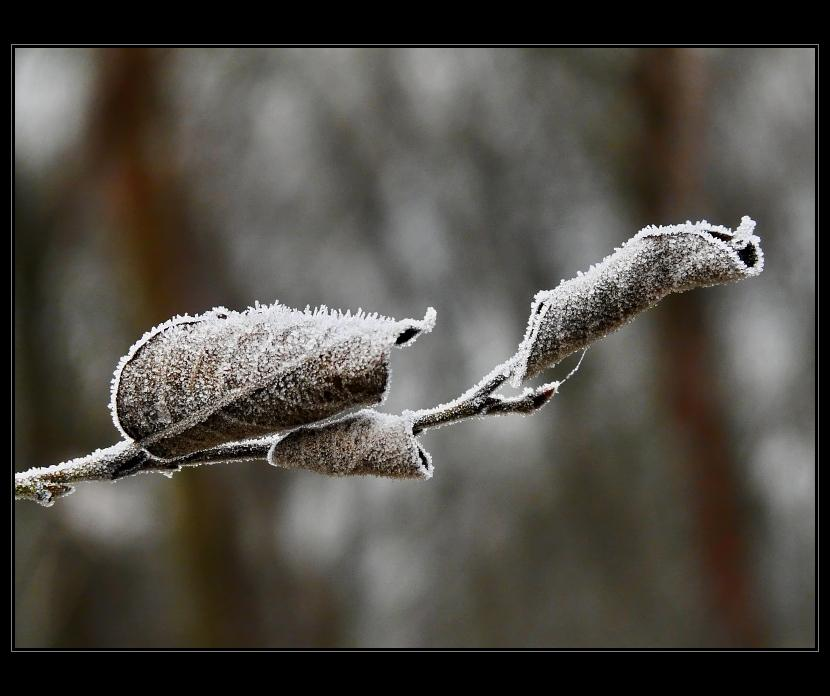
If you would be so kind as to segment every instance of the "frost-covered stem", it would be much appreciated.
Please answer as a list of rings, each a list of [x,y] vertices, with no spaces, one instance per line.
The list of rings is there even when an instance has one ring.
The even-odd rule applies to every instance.
[[[274,436],[260,439],[217,446],[170,461],[166,461],[152,456],[132,442],[124,441],[82,457],[48,467],[34,468],[15,474],[15,498],[32,500],[46,506],[52,505],[56,499],[74,492],[74,483],[97,480],[114,481],[124,477],[144,473],[159,473],[170,475],[184,467],[246,461],[267,460],[270,448],[285,436]],[[552,382],[533,389],[528,388],[515,397],[492,395],[506,380],[512,365],[512,360],[500,365],[462,396],[446,404],[430,409],[404,413],[404,417],[412,422],[412,434],[475,417],[490,415],[529,414],[543,407],[557,392],[560,386],[576,372],[582,361],[581,357],[579,363],[562,382]]]
[[[498,366],[476,385],[456,399],[433,408],[406,413],[412,420],[414,434],[471,418],[490,415],[529,414],[541,409],[557,393],[560,386],[578,371],[587,349],[585,349],[577,364],[563,380],[545,384],[535,389],[527,388],[520,394],[514,397],[506,397],[492,394],[506,381],[516,362],[517,355]]]
[[[492,415],[505,415],[513,413],[529,414],[543,407],[556,393],[559,386],[559,382],[553,382],[534,389],[526,389],[521,395],[509,398],[500,396],[486,395],[467,401],[445,409],[430,409],[423,411],[415,412],[415,418],[413,422],[413,433],[417,434],[427,429],[440,427],[471,418]]]
[[[140,470],[151,459],[147,453],[131,442],[123,441],[110,447],[97,450],[91,454],[48,467],[34,468],[15,474],[15,498],[32,500],[44,505],[51,505],[54,499],[71,493],[73,489],[72,484],[80,481],[101,480],[115,480]],[[154,468],[158,470],[163,463],[155,461]]]
[[[491,396],[509,377],[511,360],[496,367],[477,384],[460,396],[450,402],[428,409],[404,413],[412,418],[414,435],[429,428],[437,427],[483,414],[492,401],[496,398]]]
[[[278,438],[274,437],[252,442],[233,443],[192,454],[174,461],[166,461],[155,458],[131,442],[123,441],[107,448],[97,450],[89,455],[47,467],[34,468],[15,474],[15,499],[21,500],[25,499],[34,501],[46,506],[52,505],[55,499],[73,493],[73,484],[84,481],[113,481],[129,476],[142,473],[156,473],[171,474],[186,466],[193,466],[240,461],[266,459],[269,448]]]
[[[227,444],[191,454],[172,462],[179,468],[186,466],[194,466],[266,459],[269,448],[284,436],[274,436],[253,441]]]

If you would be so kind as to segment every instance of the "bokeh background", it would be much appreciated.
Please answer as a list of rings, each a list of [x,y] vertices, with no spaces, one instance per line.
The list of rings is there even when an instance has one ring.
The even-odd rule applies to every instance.
[[[85,485],[49,510],[19,501],[14,508],[14,640],[16,646],[249,647],[534,647],[807,647],[815,645],[815,51],[809,48],[611,49],[309,49],[144,49],[14,49],[14,398],[15,470],[62,461],[117,440],[107,408],[111,373],[118,359],[144,330],[174,314],[273,301],[299,307],[318,304],[420,318],[428,304],[439,310],[437,330],[394,358],[392,390],[383,410],[427,407],[454,397],[513,352],[522,336],[532,296],[596,262],[645,224],[704,219],[734,227],[744,213],[756,218],[766,253],[766,270],[758,279],[673,297],[589,351],[581,372],[536,416],[468,422],[423,435],[437,469],[430,483],[332,478],[249,463]],[[547,375],[561,378],[574,358]]]

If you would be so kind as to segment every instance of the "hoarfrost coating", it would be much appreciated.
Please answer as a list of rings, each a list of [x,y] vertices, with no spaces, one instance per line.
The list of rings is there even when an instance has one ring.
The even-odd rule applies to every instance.
[[[233,441],[284,431],[331,417],[348,409],[380,403],[388,390],[390,348],[411,345],[421,333],[432,330],[436,312],[430,307],[423,320],[407,319],[400,321],[372,314],[331,311],[324,307],[299,311],[277,304],[254,306],[241,313],[219,307],[201,315],[176,317],[146,333],[122,359],[113,377],[111,409],[115,425],[124,436],[131,439],[156,457],[174,458]]]
[[[759,239],[754,233],[755,222],[745,215],[735,232],[725,227],[702,222],[660,227],[646,227],[600,263],[553,289],[537,293],[531,306],[531,315],[511,373],[511,384],[517,386],[568,356],[631,321],[641,312],[653,306],[668,294],[735,281],[761,273],[764,261]]]

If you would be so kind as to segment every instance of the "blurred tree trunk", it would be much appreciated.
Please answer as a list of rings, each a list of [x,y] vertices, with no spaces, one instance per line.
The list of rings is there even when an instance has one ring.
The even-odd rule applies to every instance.
[[[165,128],[165,107],[159,78],[169,54],[168,50],[124,48],[100,51],[100,76],[91,131],[92,174],[107,206],[113,230],[122,237],[112,242],[126,276],[127,308],[133,312],[135,335],[175,314],[201,307],[218,296],[229,302],[228,285],[222,277],[222,266],[207,256],[190,235],[184,187],[169,156],[170,144]],[[244,560],[238,553],[233,499],[206,477],[195,475],[174,483],[175,557],[180,560],[190,614],[185,632],[189,646],[234,646],[262,644],[252,579],[246,577]]]
[[[662,389],[675,424],[681,451],[693,483],[695,520],[698,535],[703,583],[714,621],[722,626],[723,636],[714,638],[731,646],[758,646],[761,642],[759,623],[751,600],[752,586],[747,558],[743,481],[732,457],[723,406],[715,376],[711,332],[702,293],[687,293],[667,299],[657,316],[662,346]],[[640,55],[635,85],[643,119],[643,131],[636,162],[639,175],[639,204],[646,223],[667,224],[701,218],[700,178],[705,147],[707,80],[705,56],[695,49],[645,49]]]
[[[197,311],[218,304],[237,304],[217,253],[194,239],[188,213],[185,181],[169,155],[172,145],[161,76],[172,55],[168,50],[127,48],[100,52],[101,74],[91,144],[94,172],[111,214],[113,228],[124,236],[112,245],[121,258],[127,281],[124,288],[135,312],[135,335],[177,313]],[[311,575],[296,577],[280,555],[275,535],[258,531],[270,528],[287,485],[268,471],[268,496],[250,490],[263,478],[229,470],[183,473],[174,480],[174,552],[182,567],[183,593],[190,609],[186,633],[188,646],[221,647],[258,647],[270,645],[331,645],[338,641],[339,619],[328,578]],[[279,605],[263,606],[262,597],[281,597]],[[252,523],[258,528],[255,534],[244,534]],[[295,601],[311,591],[312,601]],[[243,496],[248,508],[240,509]],[[247,535],[248,545],[239,543]]]

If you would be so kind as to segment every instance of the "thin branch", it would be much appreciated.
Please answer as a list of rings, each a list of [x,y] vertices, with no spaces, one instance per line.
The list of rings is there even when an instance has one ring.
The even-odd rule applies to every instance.
[[[15,475],[15,498],[31,500],[50,507],[57,498],[71,494],[75,490],[73,484],[84,481],[113,481],[129,476],[147,473],[158,473],[169,476],[185,467],[252,461],[266,460],[273,445],[287,436],[281,435],[255,440],[226,444],[198,452],[170,461],[162,460],[154,457],[134,443],[123,441],[85,456],[49,467],[33,468]],[[404,416],[412,422],[412,434],[475,417],[490,415],[528,414],[540,409],[558,392],[559,387],[579,369],[586,350],[575,367],[562,382],[555,381],[533,389],[526,389],[516,397],[493,396],[492,392],[505,382],[508,364],[500,365],[461,397],[444,406],[416,412],[405,412]]]
[[[67,495],[74,490],[71,484],[81,481],[100,480],[114,480],[137,472],[147,465],[150,455],[132,443],[123,441],[110,447],[97,450],[88,455],[48,467],[34,468],[15,474],[15,498],[33,500],[45,506],[53,504],[55,498]]]
[[[493,401],[492,393],[502,386],[509,376],[512,362],[508,361],[497,366],[479,382],[463,394],[450,402],[428,409],[424,409],[414,412],[405,411],[405,414],[412,418],[414,435],[429,428],[435,428],[482,414]]]
[[[51,506],[56,498],[71,494],[74,490],[73,484],[84,481],[113,481],[129,476],[146,473],[160,473],[169,477],[183,467],[265,459],[270,448],[279,438],[275,437],[257,441],[228,444],[203,451],[172,461],[160,460],[152,456],[132,442],[122,441],[110,447],[98,450],[88,455],[48,467],[34,468],[15,474],[15,500],[31,500],[45,506]]]
[[[515,357],[497,367],[480,382],[455,400],[430,409],[408,412],[413,421],[413,433],[417,434],[427,429],[436,428],[471,418],[480,417],[489,415],[530,414],[540,409],[549,402],[561,386],[577,372],[587,351],[587,347],[583,352],[577,364],[563,380],[547,383],[535,389],[527,388],[520,394],[514,397],[507,397],[493,394],[505,381],[513,368]]]

